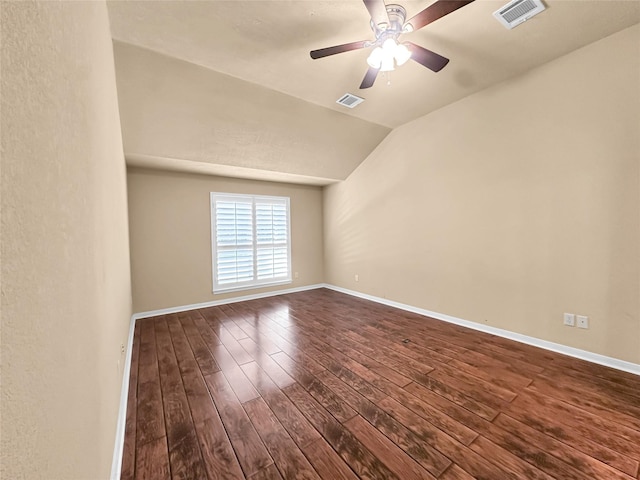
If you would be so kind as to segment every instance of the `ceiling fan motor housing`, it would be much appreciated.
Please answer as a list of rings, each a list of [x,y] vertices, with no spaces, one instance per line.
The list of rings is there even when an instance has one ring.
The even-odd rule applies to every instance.
[[[372,19],[371,22],[371,27],[376,37],[376,40],[383,40],[389,37],[396,38],[399,34],[403,32],[403,28],[406,17],[406,12],[405,8],[397,4],[390,4],[385,6],[389,20],[389,23],[380,23],[376,25]]]

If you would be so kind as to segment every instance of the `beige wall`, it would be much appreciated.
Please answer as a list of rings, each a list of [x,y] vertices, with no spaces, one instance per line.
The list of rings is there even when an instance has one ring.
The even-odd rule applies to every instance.
[[[469,97],[394,130],[346,181],[325,189],[325,270],[327,283],[640,364],[640,26],[634,26],[509,81]],[[562,323],[563,311],[590,316],[590,330],[565,327]]]
[[[149,162],[183,164],[187,161],[318,178],[325,182],[345,179],[388,133],[391,129],[322,107],[282,93],[181,60],[127,44],[114,42],[118,90],[125,151],[128,160],[143,158]]]
[[[254,181],[210,176],[140,169],[129,169],[128,176],[130,231],[134,312],[140,312],[218,300],[244,295],[311,285],[323,282],[322,213],[322,190],[318,187]],[[211,191],[231,193],[242,193],[290,197],[292,249],[292,269],[300,275],[289,285],[213,295],[212,290],[210,195]]]
[[[131,300],[126,201],[126,176],[117,107],[114,66],[106,7],[103,2],[2,2],[2,126],[2,220],[2,308],[1,477],[8,479],[86,480],[109,477],[113,452],[124,356],[120,355],[120,344],[126,342],[131,312]]]

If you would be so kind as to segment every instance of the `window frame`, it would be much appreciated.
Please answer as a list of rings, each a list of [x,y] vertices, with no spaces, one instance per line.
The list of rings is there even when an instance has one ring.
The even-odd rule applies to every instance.
[[[210,192],[211,243],[212,288],[213,294],[222,294],[230,292],[283,285],[292,283],[291,233],[290,197],[259,195],[227,193],[221,192]],[[252,240],[251,246],[243,247],[253,251],[253,276],[252,280],[223,285],[219,284],[217,280],[217,265],[219,248],[217,242],[217,213],[216,204],[219,201],[236,202],[240,201],[251,202]],[[261,246],[257,241],[256,205],[261,203],[273,205],[277,204],[286,206],[287,232],[286,248],[287,252],[287,278],[268,279],[258,280],[257,270],[258,266],[257,258],[258,250]],[[277,243],[271,245],[276,248]],[[235,248],[244,248],[239,246]]]

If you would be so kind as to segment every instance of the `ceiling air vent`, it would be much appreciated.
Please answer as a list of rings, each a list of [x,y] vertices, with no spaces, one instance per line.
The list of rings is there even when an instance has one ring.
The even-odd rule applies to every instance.
[[[337,103],[344,106],[348,108],[353,108],[364,101],[364,99],[354,95],[347,93],[335,102]]]
[[[522,23],[546,9],[544,5],[540,0],[514,0],[505,5],[493,13],[495,18],[508,29],[512,29]]]

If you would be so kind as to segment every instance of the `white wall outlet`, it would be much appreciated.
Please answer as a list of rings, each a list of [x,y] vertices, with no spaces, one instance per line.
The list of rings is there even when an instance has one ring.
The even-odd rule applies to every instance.
[[[569,326],[575,326],[575,315],[571,313],[564,313],[564,325]]]
[[[358,282],[359,280],[359,275],[357,274],[355,274],[354,279],[355,277],[355,282]]]
[[[299,272],[295,271],[297,272],[294,272],[294,278],[297,279],[299,278]]]
[[[589,327],[588,317],[587,316],[577,315],[577,327],[579,328],[588,329]]]
[[[121,343],[120,348],[120,353],[123,354],[125,353],[125,344],[123,343]]]

